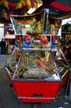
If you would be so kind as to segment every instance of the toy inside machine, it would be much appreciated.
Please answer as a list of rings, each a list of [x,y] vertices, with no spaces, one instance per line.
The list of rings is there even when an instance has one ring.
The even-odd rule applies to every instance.
[[[16,93],[16,96],[24,102],[50,102],[57,97],[59,93],[66,84],[68,78],[69,72],[68,68],[67,67],[66,59],[64,57],[63,52],[62,54],[61,49],[57,48],[55,55],[53,50],[51,50],[49,42],[47,37],[47,42],[45,37],[45,39],[43,39],[41,35],[37,37],[36,38],[32,37],[32,47],[28,48],[23,47],[22,49],[16,48],[11,60],[8,62],[5,68],[6,70],[12,85]],[[44,45],[43,43],[47,43],[47,47],[45,44],[46,47],[43,47]],[[18,53],[15,53],[16,52]]]

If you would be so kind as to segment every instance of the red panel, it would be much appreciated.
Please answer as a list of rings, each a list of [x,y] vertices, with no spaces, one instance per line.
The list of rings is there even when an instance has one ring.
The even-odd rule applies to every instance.
[[[23,82],[25,81],[21,82],[17,81],[13,81],[13,86],[15,90],[17,97],[21,98],[22,101],[29,102],[49,102],[54,98],[55,98],[57,94],[59,91],[60,86],[60,82]],[[38,98],[37,95],[40,95]]]
[[[56,97],[61,90],[63,86],[67,83],[67,78],[68,80],[69,73],[67,73],[63,79],[61,79],[63,80],[59,82],[57,81],[58,82],[51,81],[53,82],[49,81],[51,82],[47,81],[46,82],[44,81],[45,82],[35,81],[15,81],[17,80],[12,81],[12,84],[16,93],[16,96],[22,100],[22,102],[51,102],[52,100],[52,99],[56,98]]]
[[[16,6],[17,3],[13,2],[9,2],[9,6],[13,7],[17,7]]]
[[[53,2],[50,6],[54,7],[55,8],[60,10],[68,12],[66,11],[70,11],[70,8],[60,3],[55,1],[56,2]]]
[[[63,79],[61,83],[61,86],[63,86],[67,83],[69,75],[69,72],[68,72]]]
[[[48,103],[52,102],[52,99],[48,99],[44,98],[46,99],[40,98],[41,99],[37,98],[34,98],[34,100],[31,96],[29,99],[26,97],[24,98],[19,99],[23,102],[48,102]]]

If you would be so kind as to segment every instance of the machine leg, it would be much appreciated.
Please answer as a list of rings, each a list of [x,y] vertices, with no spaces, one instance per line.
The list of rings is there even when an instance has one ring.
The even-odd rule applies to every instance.
[[[33,108],[40,108],[40,103],[34,103],[32,107]]]
[[[69,98],[71,101],[71,81],[70,79],[69,90]]]

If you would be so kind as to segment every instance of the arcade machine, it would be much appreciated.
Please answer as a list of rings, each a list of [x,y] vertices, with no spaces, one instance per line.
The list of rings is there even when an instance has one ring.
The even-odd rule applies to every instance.
[[[13,59],[9,60],[9,61],[5,67],[6,70],[10,80],[10,83],[14,89],[15,92],[17,97],[18,98],[23,102],[50,102],[57,97],[60,92],[61,92],[63,88],[66,84],[69,76],[69,71],[67,62],[63,53],[62,54],[62,50],[58,48],[55,48],[55,50],[52,50],[51,45],[48,41],[48,36],[45,36],[46,32],[47,29],[44,27],[43,28],[43,33],[42,33],[35,37],[29,36],[29,38],[26,36],[24,36],[23,46],[20,50],[20,48],[16,49],[18,52],[16,57],[15,50],[13,55],[12,57]],[[24,41],[29,42],[31,42],[30,43],[26,45]],[[44,15],[46,21],[47,16],[45,13]],[[44,22],[44,26],[45,26],[46,22],[45,24]],[[47,28],[47,24],[46,26]],[[25,48],[24,46],[25,44]]]
[[[15,93],[16,91],[16,96],[23,102],[50,102],[58,96],[58,95],[66,84],[68,79],[69,75],[68,65],[64,56],[61,50],[62,49],[57,49],[56,54],[54,52],[49,46],[48,44],[47,47],[42,47],[44,46],[40,37],[42,36],[39,36],[40,39],[37,40],[37,39],[32,40],[32,47],[28,48],[24,48],[24,46],[22,49],[18,49],[19,51],[19,52],[18,56],[13,55],[13,60],[8,63],[7,64],[5,68],[9,77],[11,85],[13,86]]]

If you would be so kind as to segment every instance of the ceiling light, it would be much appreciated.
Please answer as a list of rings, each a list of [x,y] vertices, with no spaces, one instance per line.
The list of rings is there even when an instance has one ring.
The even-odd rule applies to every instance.
[[[28,12],[26,13],[31,14],[37,9],[31,7],[28,11]],[[44,4],[40,3],[40,5],[38,2],[38,8],[42,6]]]
[[[30,14],[32,14],[35,10],[35,8],[30,8],[27,13]]]

